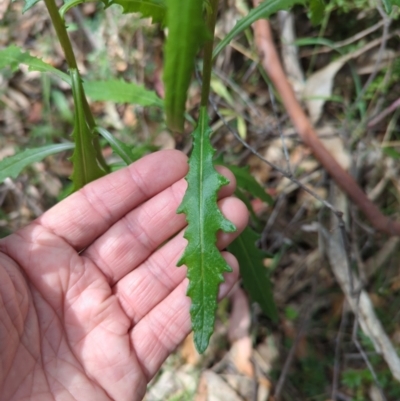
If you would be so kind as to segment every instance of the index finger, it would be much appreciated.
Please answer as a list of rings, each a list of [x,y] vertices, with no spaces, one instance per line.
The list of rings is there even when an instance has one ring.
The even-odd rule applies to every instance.
[[[62,238],[78,251],[84,249],[127,213],[145,201],[168,187],[185,176],[188,170],[187,158],[183,153],[176,150],[164,150],[146,156],[129,166],[90,183],[80,190],[59,203],[37,219],[36,222]]]

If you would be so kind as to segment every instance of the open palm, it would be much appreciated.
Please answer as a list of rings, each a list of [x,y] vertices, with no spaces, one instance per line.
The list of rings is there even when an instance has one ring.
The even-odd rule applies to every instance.
[[[190,300],[185,296],[187,284],[185,268],[176,268],[176,264],[186,244],[182,234],[186,217],[175,213],[187,186],[183,178],[188,169],[186,157],[178,151],[163,151],[148,156],[128,167],[90,184],[54,207],[24,229],[0,241],[0,400],[85,400],[140,400],[145,393],[147,384],[157,371],[165,359],[189,333],[191,327],[189,314]],[[247,224],[247,213],[243,204],[231,196],[234,190],[234,178],[224,171],[232,183],[221,190],[219,203],[224,215],[234,223],[239,230],[233,234],[219,234],[218,247],[223,250]],[[220,295],[225,295],[237,280],[238,268],[235,258],[224,251],[224,256],[235,271],[226,276],[226,282],[221,286]]]

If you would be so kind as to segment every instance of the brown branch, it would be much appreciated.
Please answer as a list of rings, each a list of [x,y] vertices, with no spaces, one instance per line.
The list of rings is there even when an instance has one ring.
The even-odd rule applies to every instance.
[[[378,207],[370,201],[351,175],[344,170],[324,146],[319,139],[307,116],[301,107],[295,96],[294,92],[285,75],[273,41],[268,20],[258,20],[253,26],[255,37],[255,41],[263,67],[269,76],[280,96],[295,128],[303,141],[312,151],[314,155],[339,186],[352,200],[361,210],[376,230],[392,235],[400,236],[400,223],[392,220],[382,214]],[[258,5],[258,0],[254,0],[254,4]]]

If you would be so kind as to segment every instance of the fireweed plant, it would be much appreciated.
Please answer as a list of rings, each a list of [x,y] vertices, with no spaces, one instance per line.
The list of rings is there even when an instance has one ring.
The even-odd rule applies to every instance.
[[[223,273],[231,270],[216,246],[217,231],[232,232],[236,230],[235,226],[223,216],[217,205],[217,191],[229,181],[215,170],[214,150],[210,140],[211,131],[208,113],[211,77],[213,60],[232,39],[260,18],[266,18],[280,10],[287,9],[304,0],[264,0],[239,21],[224,39],[215,44],[214,32],[218,11],[218,0],[98,0],[107,8],[113,5],[122,6],[124,13],[136,13],[167,29],[168,33],[164,49],[164,72],[165,100],[160,99],[155,93],[135,84],[115,79],[104,81],[82,81],[64,19],[65,13],[85,0],[66,0],[60,8],[54,0],[25,0],[23,13],[40,1],[44,2],[64,53],[68,71],[62,71],[29,54],[19,47],[12,45],[0,51],[0,68],[9,68],[16,71],[20,64],[25,64],[32,70],[54,74],[72,87],[74,106],[74,123],[71,142],[48,145],[23,151],[0,161],[0,184],[7,177],[16,178],[23,168],[52,154],[73,149],[72,157],[73,171],[71,178],[74,192],[88,183],[110,172],[110,168],[102,156],[99,138],[103,137],[126,165],[136,160],[135,152],[105,129],[97,125],[90,108],[87,99],[110,101],[163,108],[165,113],[167,126],[175,133],[183,133],[185,117],[185,107],[196,59],[202,57],[202,86],[197,125],[192,133],[193,145],[189,161],[189,171],[186,178],[188,185],[186,193],[177,211],[186,215],[187,227],[184,235],[187,241],[187,246],[177,266],[186,265],[189,284],[187,293],[192,302],[190,311],[196,348],[201,354],[207,348],[214,326],[218,289],[223,279]],[[272,295],[270,282],[262,262],[266,255],[255,246],[259,235],[248,226],[228,248],[239,259],[243,284],[254,302],[258,302],[265,314],[274,320],[278,317]],[[254,217],[248,198],[249,194],[271,204],[272,200],[246,169],[228,165],[237,180],[237,196],[245,201]],[[308,0],[312,23],[322,19],[325,5],[324,0]],[[391,11],[392,0],[382,0],[387,13]],[[393,0],[393,4],[398,4],[399,0]]]

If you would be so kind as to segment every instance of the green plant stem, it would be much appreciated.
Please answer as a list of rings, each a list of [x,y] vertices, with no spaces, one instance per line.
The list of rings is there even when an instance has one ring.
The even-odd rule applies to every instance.
[[[63,49],[67,63],[69,68],[77,68],[76,59],[72,47],[64,22],[61,17],[58,9],[56,5],[54,0],[44,0],[45,4],[47,8],[53,25],[60,43]]]
[[[211,10],[207,17],[207,26],[211,34],[211,39],[207,40],[204,46],[203,69],[203,78],[201,98],[201,106],[207,106],[209,97],[210,87],[212,68],[213,50],[214,38],[214,33],[217,16],[218,8],[218,0],[210,0],[210,6]]]
[[[61,16],[54,0],[44,0],[59,41],[63,49],[64,53],[69,69],[74,69],[78,70],[76,59],[73,50],[72,45],[67,32],[64,21]],[[87,123],[92,133],[96,125],[96,124],[85,95],[83,87],[82,88],[82,102]],[[102,154],[98,136],[95,136],[93,140],[93,144],[96,150],[96,157],[101,166],[107,171],[110,170]]]

